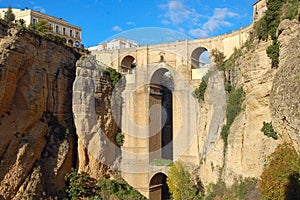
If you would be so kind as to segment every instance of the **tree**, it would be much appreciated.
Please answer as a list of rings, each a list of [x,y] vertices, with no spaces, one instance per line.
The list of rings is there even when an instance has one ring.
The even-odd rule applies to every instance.
[[[224,63],[225,56],[224,53],[216,49],[213,49],[212,52],[211,51],[213,58],[214,56],[214,61],[217,67],[221,67]]]
[[[261,192],[264,199],[300,199],[300,157],[299,155],[291,144],[284,143],[278,146],[274,152],[270,156],[267,163],[265,168],[260,178],[261,178],[259,186]]]
[[[8,22],[13,22],[15,19],[15,15],[13,14],[11,5],[9,3],[8,8],[4,15],[4,20]]]
[[[185,167],[182,162],[178,161],[180,162],[175,162],[170,168],[169,175],[167,179],[167,184],[169,188],[173,198],[176,200],[189,199],[201,199],[203,196],[203,187],[200,180],[198,180],[195,182],[193,182],[191,175],[187,169],[185,169]]]
[[[43,19],[41,19],[36,23],[35,28],[35,29],[41,32],[45,32],[51,29],[50,25],[47,20]]]

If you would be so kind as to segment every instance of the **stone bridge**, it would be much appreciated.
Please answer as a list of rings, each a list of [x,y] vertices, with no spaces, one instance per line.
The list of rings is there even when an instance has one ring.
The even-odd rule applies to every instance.
[[[126,86],[122,94],[123,99],[121,129],[125,136],[125,140],[122,150],[122,156],[121,169],[123,178],[131,185],[147,197],[151,199],[167,199],[167,195],[166,179],[168,172],[167,164],[172,161],[181,160],[191,167],[191,171],[194,166],[199,166],[199,142],[196,137],[200,122],[198,104],[197,100],[193,97],[194,85],[198,85],[202,76],[206,73],[207,69],[202,67],[199,58],[202,53],[213,49],[217,49],[222,52],[228,57],[232,54],[235,48],[239,48],[247,40],[251,26],[228,34],[210,38],[180,41],[164,44],[150,45],[134,48],[110,51],[106,50],[102,51],[91,51],[98,61],[125,74]]]

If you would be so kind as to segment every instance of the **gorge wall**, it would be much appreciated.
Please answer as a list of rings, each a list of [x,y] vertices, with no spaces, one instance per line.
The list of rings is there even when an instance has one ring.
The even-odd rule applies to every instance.
[[[73,120],[72,107],[72,88],[75,75],[75,63],[80,56],[71,49],[65,46],[43,38],[36,34],[29,31],[19,31],[14,27],[9,26],[4,23],[0,23],[1,27],[0,48],[0,150],[0,199],[19,199],[23,198],[30,199],[46,196],[60,196],[65,193],[63,192],[65,183],[64,178],[65,174],[70,171],[71,167],[76,165],[76,143],[75,128]]]
[[[119,168],[121,151],[115,141],[121,114],[118,92],[114,91],[110,78],[91,56],[77,61],[80,57],[72,49],[29,32],[21,32],[0,22],[0,160],[0,199],[40,198],[51,196],[63,197],[65,184],[64,176],[74,167],[96,179],[104,177],[108,178],[116,175]],[[193,152],[201,158],[197,172],[205,186],[222,178],[229,186],[237,177],[259,177],[262,172],[267,158],[281,142],[291,142],[299,152],[300,109],[299,100],[300,71],[299,64],[299,22],[286,20],[281,23],[278,31],[280,46],[280,60],[278,68],[271,68],[271,62],[265,51],[271,42],[254,40],[251,49],[247,45],[241,49],[243,55],[235,61],[236,68],[225,78],[238,87],[242,87],[245,94],[243,109],[231,126],[228,138],[228,145],[225,149],[220,133],[225,121],[225,99],[216,99],[221,92],[225,92],[221,72],[211,78],[205,97],[205,101],[201,103],[199,113],[201,118],[197,138],[198,152]],[[279,136],[278,141],[266,136],[260,131],[264,121],[272,123]]]
[[[224,150],[224,144],[221,136],[209,146],[210,151],[206,153],[200,167],[199,175],[204,184],[207,185],[212,182],[217,182],[220,178],[230,185],[240,177],[259,177],[263,170],[268,157],[280,143],[287,142],[292,143],[295,148],[299,150],[300,146],[299,131],[299,81],[299,24],[297,20],[292,21],[286,20],[281,23],[278,32],[280,47],[280,62],[278,68],[271,68],[271,62],[266,53],[266,48],[270,45],[272,41],[259,41],[256,39],[250,43],[245,45],[241,50],[242,54],[235,62],[235,69],[227,73],[226,79],[237,87],[242,87],[245,94],[245,99],[242,105],[243,109],[232,124],[228,138],[228,145]],[[213,117],[214,107],[212,102],[213,94],[208,86],[206,94],[205,102],[202,103],[200,113],[205,119],[200,128],[198,136],[202,141],[209,136],[208,130],[212,126],[211,122]],[[272,122],[275,130],[279,136],[278,140],[265,136],[261,129],[264,122]],[[222,123],[219,126],[219,133],[222,128]]]

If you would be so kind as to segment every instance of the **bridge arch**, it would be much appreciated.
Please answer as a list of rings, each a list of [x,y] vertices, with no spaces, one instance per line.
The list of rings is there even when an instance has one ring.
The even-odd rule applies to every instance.
[[[197,47],[192,51],[190,59],[191,59],[192,68],[196,69],[202,67],[204,67],[207,66],[205,65],[210,63],[209,56],[210,58],[209,51],[204,47]]]
[[[123,72],[127,72],[136,67],[136,58],[131,55],[127,55],[123,57],[121,61],[121,71]]]
[[[166,174],[162,173],[163,172],[158,172],[151,177],[149,185],[149,199],[152,200],[161,200],[170,199],[170,195],[168,186],[167,185],[167,178]]]
[[[152,162],[153,160],[162,159],[173,160],[173,98],[172,93],[174,89],[174,82],[171,73],[168,69],[164,68],[158,68],[152,75],[150,80],[149,89],[149,102],[150,120],[151,122],[149,128],[149,161]]]

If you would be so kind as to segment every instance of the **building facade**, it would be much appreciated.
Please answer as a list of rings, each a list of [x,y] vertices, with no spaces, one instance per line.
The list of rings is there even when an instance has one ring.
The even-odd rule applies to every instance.
[[[50,32],[55,34],[66,39],[67,44],[71,45],[72,46],[81,47],[82,45],[82,30],[80,27],[67,23],[67,21],[60,18],[57,18],[40,12],[29,9],[12,9],[12,13],[13,12],[15,16],[15,20],[24,19],[25,23],[27,26],[31,24],[33,25],[37,24],[37,22],[43,19],[43,20],[47,20],[50,25]],[[4,18],[5,13],[7,10],[7,8],[3,8],[5,9],[0,9],[0,18]]]
[[[261,19],[264,15],[267,9],[267,0],[258,0],[257,2],[253,4],[253,22],[255,22]]]
[[[138,47],[138,44],[132,41],[127,40],[123,38],[117,38],[119,39],[114,39],[107,43],[102,43],[96,46],[88,48],[90,49],[88,50],[94,50],[98,51],[107,50],[111,50],[124,49],[129,48]]]

